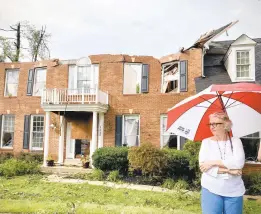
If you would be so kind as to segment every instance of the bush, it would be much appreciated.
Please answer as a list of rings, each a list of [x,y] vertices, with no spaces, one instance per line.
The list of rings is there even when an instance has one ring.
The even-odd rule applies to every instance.
[[[0,164],[3,163],[7,160],[13,158],[13,154],[8,152],[6,153],[0,153]]]
[[[247,191],[247,194],[254,195],[261,195],[261,172],[254,172],[256,173],[252,173],[248,175],[244,175],[243,178]]]
[[[27,153],[21,152],[17,157],[18,160],[24,160],[28,162],[36,162],[40,164],[44,163],[43,162],[43,154],[41,153]]]
[[[171,179],[172,178],[167,178],[162,185],[163,188],[172,189],[174,189],[175,185],[175,180]]]
[[[117,182],[120,178],[120,174],[118,170],[113,170],[115,171],[111,171],[108,176],[107,179],[108,181]]]
[[[167,159],[165,153],[161,150],[149,143],[144,143],[139,147],[133,147],[129,149],[128,157],[130,165],[133,170],[141,170],[143,175],[158,175],[162,174],[162,172],[166,167],[167,163]]]
[[[167,158],[167,165],[165,171],[165,175],[166,173],[167,177],[174,178],[190,178],[191,176],[191,171],[189,167],[189,162],[190,160],[188,152],[182,150],[170,149],[166,149],[168,148],[162,150],[164,151]]]
[[[93,159],[93,164],[95,168],[100,169],[104,171],[109,171],[118,170],[122,173],[127,173],[128,171],[128,163],[129,165],[128,158],[128,148],[126,147],[104,147],[95,151],[92,157]]]
[[[17,176],[21,175],[30,174],[35,174],[40,172],[40,168],[37,162],[29,162],[22,160],[23,161],[19,160],[12,158],[14,159],[10,159],[6,160],[3,164],[0,164],[0,175],[7,177]]]
[[[105,177],[105,173],[100,169],[94,169],[92,173],[91,174],[87,174],[86,177],[87,179],[94,180],[103,181]]]
[[[186,189],[185,190],[189,188],[189,184],[184,180],[181,179],[177,181],[174,186],[174,189],[178,190],[182,189]]]

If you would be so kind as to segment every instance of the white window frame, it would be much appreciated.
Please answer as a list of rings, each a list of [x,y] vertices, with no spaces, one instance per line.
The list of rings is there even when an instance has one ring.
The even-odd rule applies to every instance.
[[[250,50],[236,50],[236,77],[237,79],[241,79],[250,78],[251,76],[251,68],[250,53],[251,55]],[[237,54],[240,53],[240,62],[241,60],[241,55],[243,52],[246,53],[248,53],[248,64],[238,64],[237,60],[238,58],[237,59]],[[248,66],[248,76],[238,76],[238,73],[237,66]],[[240,73],[242,73],[241,70]]]
[[[34,71],[34,77],[33,88],[33,92],[32,96],[41,96],[42,94],[42,90],[46,88],[47,71],[47,67],[37,67],[39,68],[35,68]],[[37,73],[38,71],[42,71],[45,70],[45,86],[44,88],[40,90],[39,94],[36,94],[35,90],[37,89],[35,89],[36,81]],[[43,80],[42,82],[44,82]]]
[[[0,147],[2,149],[13,149],[14,140],[15,126],[15,115],[9,114],[5,114],[7,115],[2,115],[2,123],[1,125],[2,129],[0,130],[1,132]],[[14,117],[13,126],[13,131],[14,129],[13,134],[13,141],[12,146],[5,146],[4,148],[3,143],[3,139],[4,127],[5,129],[4,124],[4,122],[6,118],[5,117],[8,116],[12,116]]]
[[[15,97],[16,97],[18,93],[19,79],[19,75],[20,77],[19,73],[20,75],[19,69],[6,69],[5,72],[5,82],[4,95],[5,97],[9,97],[9,94],[6,93],[7,85],[7,75],[8,77],[7,72],[12,72],[16,71],[18,74],[17,84],[17,88],[16,95],[11,95]]]
[[[131,63],[127,62],[129,63],[124,63],[123,70],[123,94],[126,95],[131,95],[142,94],[141,89],[141,85],[142,79],[141,81],[142,77],[142,68],[143,64],[141,63]],[[126,66],[128,65],[136,65],[140,66],[141,70],[140,68],[140,76],[139,89],[139,93],[125,93],[125,89],[124,91],[125,85],[125,66]]]
[[[176,61],[172,62],[166,63],[162,65],[161,74],[161,93],[164,94],[169,94],[163,91],[164,79],[164,73],[165,73],[164,71],[165,67],[170,65],[173,64],[177,64],[178,66],[178,72],[177,70],[178,78],[178,85],[177,92],[176,92],[173,94],[180,93],[180,61]]]
[[[125,119],[126,117],[133,118],[137,119],[138,117],[139,123],[139,128],[138,126],[139,130],[138,141],[138,145],[136,146],[140,146],[140,115],[136,114],[125,114],[127,115],[123,115],[122,118],[122,145],[124,145],[125,141]]]
[[[31,115],[30,122],[30,145],[29,143],[30,147],[30,150],[33,151],[42,151],[44,146],[44,135],[45,123],[45,119],[44,115]],[[42,147],[33,147],[33,122],[34,117],[43,117],[43,138]]]
[[[169,134],[171,133],[167,134],[165,133],[164,135],[163,130],[164,122],[163,124],[164,118],[167,118],[167,115],[165,114],[161,114],[160,117],[160,147],[162,148],[164,147],[163,142],[164,144],[164,136],[167,136],[174,135],[176,134]],[[177,150],[181,150],[181,145],[180,136],[178,135],[176,135],[177,137]]]

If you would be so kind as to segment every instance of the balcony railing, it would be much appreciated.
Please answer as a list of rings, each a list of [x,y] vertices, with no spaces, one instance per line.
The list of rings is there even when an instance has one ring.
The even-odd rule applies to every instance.
[[[104,104],[108,104],[108,93],[106,93],[102,91],[97,88],[88,88],[68,89],[59,89],[55,88],[53,89],[43,89],[42,93],[41,102],[43,104],[54,104],[58,105],[65,104],[97,104],[99,103]]]

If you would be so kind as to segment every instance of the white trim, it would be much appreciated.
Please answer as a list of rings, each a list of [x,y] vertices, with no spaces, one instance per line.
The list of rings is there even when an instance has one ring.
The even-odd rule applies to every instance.
[[[44,147],[44,140],[45,142],[44,138],[45,132],[43,131],[43,137],[42,147],[34,147],[32,146],[33,130],[33,118],[36,117],[43,117],[44,120],[43,121],[45,124],[45,119],[44,115],[38,114],[40,115],[31,115],[30,122],[30,139],[29,143],[30,147],[29,147],[31,151],[42,151]],[[45,129],[45,125],[43,125],[43,130],[44,130]]]
[[[124,114],[126,115],[122,115],[122,145],[124,144],[125,136],[125,117],[136,119],[138,118],[139,122],[139,129],[138,142],[138,146],[140,146],[140,134],[141,136],[140,127],[140,115],[138,114]]]
[[[2,114],[2,118],[1,131],[0,129],[1,133],[0,146],[1,149],[7,149],[5,150],[12,149],[13,149],[14,140],[13,138],[13,141],[12,146],[8,147],[8,146],[3,147],[3,138],[4,128],[4,124],[5,116],[9,116],[13,115],[14,117],[14,121],[13,126],[14,126],[13,128],[15,129],[15,115],[11,114],[10,115],[8,114],[4,114],[3,116]],[[15,130],[14,131],[15,134]],[[14,136],[12,137],[14,138]]]

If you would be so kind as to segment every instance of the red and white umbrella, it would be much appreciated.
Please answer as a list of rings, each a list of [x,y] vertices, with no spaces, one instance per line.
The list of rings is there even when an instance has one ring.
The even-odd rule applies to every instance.
[[[233,124],[231,133],[233,136],[242,137],[255,132],[261,131],[261,85],[250,83],[235,83],[237,84],[221,85],[212,85],[201,92],[178,103],[168,111],[167,126],[167,131],[194,141],[200,141],[212,135],[208,126],[209,120],[209,115],[215,112],[225,111]]]

